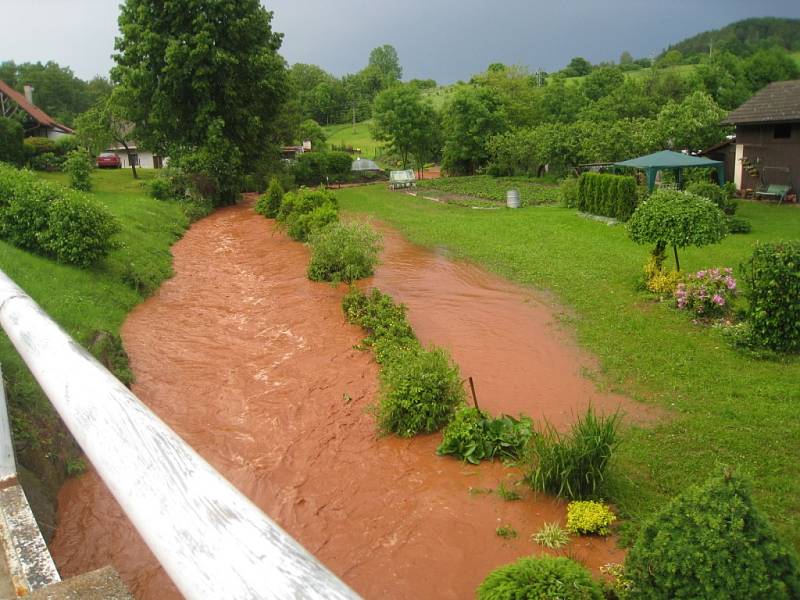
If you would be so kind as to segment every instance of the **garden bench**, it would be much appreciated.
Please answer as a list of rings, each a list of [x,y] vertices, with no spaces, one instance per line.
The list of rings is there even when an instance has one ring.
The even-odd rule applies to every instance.
[[[787,185],[771,184],[764,190],[755,191],[755,198],[758,199],[763,197],[769,199],[777,199],[779,204],[781,204],[792,187]]]

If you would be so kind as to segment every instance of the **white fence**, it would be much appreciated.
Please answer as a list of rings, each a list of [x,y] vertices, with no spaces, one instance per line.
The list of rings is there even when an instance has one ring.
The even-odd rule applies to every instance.
[[[112,494],[182,594],[188,599],[351,599],[359,597],[228,482],[97,361],[62,330],[13,281],[0,270],[0,324]]]

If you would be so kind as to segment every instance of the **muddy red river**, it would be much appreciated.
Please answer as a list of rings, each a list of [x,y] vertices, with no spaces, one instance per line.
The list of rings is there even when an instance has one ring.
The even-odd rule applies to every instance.
[[[363,333],[344,321],[340,304],[345,289],[307,281],[308,250],[275,230],[272,224],[242,205],[221,210],[195,225],[173,248],[176,275],[130,314],[121,332],[136,376],[135,393],[219,471],[360,594],[367,598],[463,599],[472,597],[476,586],[491,569],[540,550],[529,538],[545,522],[564,521],[565,505],[527,491],[521,501],[509,502],[482,490],[512,483],[519,475],[497,463],[472,467],[434,453],[441,436],[435,435],[406,440],[376,437],[374,419],[366,410],[377,396],[377,368],[370,354],[352,349]],[[476,268],[412,245],[387,230],[383,263],[369,285],[375,285],[409,306],[409,318],[422,341],[448,347],[465,376],[474,377],[482,409],[547,418],[562,426],[591,402],[604,411],[618,407],[640,417],[641,409],[620,397],[600,393],[580,373],[587,361],[555,323],[553,310],[537,296]],[[59,526],[51,548],[63,577],[112,563],[138,598],[158,600],[180,596],[96,475],[92,471],[65,484],[59,495]],[[612,539],[579,538],[566,547],[566,552],[594,569],[623,557]],[[508,524],[519,533],[515,540],[500,539],[494,530]]]

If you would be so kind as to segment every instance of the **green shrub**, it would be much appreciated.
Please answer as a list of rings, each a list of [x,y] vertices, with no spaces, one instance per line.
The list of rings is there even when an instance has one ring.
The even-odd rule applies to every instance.
[[[255,212],[269,218],[276,218],[280,209],[282,200],[285,193],[280,181],[277,177],[273,177],[270,181],[269,186],[265,194],[260,195],[255,207]]]
[[[27,159],[43,154],[51,154],[55,155],[57,149],[55,141],[46,137],[27,137],[23,141],[25,155]]]
[[[663,252],[667,245],[672,245],[676,262],[676,269],[680,270],[677,249],[689,246],[703,246],[720,242],[728,233],[725,216],[710,200],[690,193],[673,190],[658,190],[638,206],[627,225],[629,236],[634,242],[641,244],[655,244],[656,248],[653,253]]]
[[[351,174],[352,158],[347,152],[306,152],[298,156],[296,161],[292,168],[292,173],[298,185],[315,186],[326,183],[343,182],[349,180]]]
[[[450,359],[445,350],[439,348],[425,349],[412,347],[392,353],[390,360],[384,362],[381,372],[381,392],[376,412],[379,430],[384,434],[393,433],[402,437],[410,437],[422,433],[433,433],[448,423],[456,409],[464,403],[465,395],[458,368]]]
[[[55,184],[42,181],[29,171],[17,169],[7,165],[0,164],[0,236],[11,244],[23,249],[36,252],[42,252],[40,237],[47,227],[49,206],[55,200],[63,196],[67,192],[64,188]]]
[[[637,195],[636,181],[633,177],[589,172],[581,175],[578,181],[578,209],[583,212],[615,218],[621,221],[627,221],[636,209]]]
[[[750,283],[748,320],[753,340],[762,347],[781,352],[800,352],[800,270],[800,240],[773,243],[757,244],[747,266],[747,277]]]
[[[497,568],[486,577],[477,590],[477,600],[602,600],[603,596],[600,587],[592,578],[588,570],[572,560],[562,557],[543,556],[538,558],[522,558],[514,563]]]
[[[572,533],[579,534],[595,534],[606,536],[610,534],[610,526],[616,519],[616,517],[609,507],[602,503],[594,501],[573,501],[568,504],[567,511],[567,530]]]
[[[731,268],[714,268],[700,270],[695,273],[690,273],[685,279],[677,285],[674,294],[677,308],[690,311],[700,318],[717,318],[726,316],[731,311],[731,302],[737,291],[737,284]]]
[[[172,187],[169,180],[165,177],[160,176],[160,174],[148,183],[148,191],[151,197],[160,200],[168,200],[173,199],[172,191]]]
[[[382,365],[394,349],[401,349],[415,348],[420,346],[406,317],[406,307],[401,304],[395,304],[390,296],[382,293],[377,289],[373,288],[368,296],[353,286],[344,297],[342,305],[348,322],[359,325],[369,333],[362,343],[368,347],[374,347],[377,362]]]
[[[315,190],[301,189],[294,192],[287,193],[283,197],[277,219],[280,224],[284,226],[292,239],[299,241],[306,241],[311,233],[320,229],[338,219],[338,207],[335,196],[326,190]]]
[[[210,198],[196,197],[190,197],[179,201],[181,208],[189,223],[193,223],[211,214],[214,210],[214,206],[213,202]]]
[[[685,189],[685,191],[711,200],[716,204],[718,208],[728,215],[734,215],[738,206],[736,201],[730,198],[726,189],[710,182],[698,182],[688,185]]]
[[[294,213],[289,216],[286,221],[287,232],[291,238],[297,241],[307,241],[310,235],[317,231],[338,220],[338,212],[335,206],[330,204],[326,204],[315,208],[310,212],[300,213]]]
[[[332,151],[325,153],[325,163],[326,175],[331,183],[341,183],[350,180],[353,158],[349,153]]]
[[[22,125],[16,121],[4,117],[0,117],[0,162],[5,162],[19,166],[24,162],[24,151],[23,143],[24,133]]]
[[[63,161],[60,159],[53,153],[48,152],[34,156],[30,161],[30,165],[34,170],[51,172],[60,170]]]
[[[80,194],[71,193],[50,203],[47,229],[41,237],[42,248],[61,262],[82,267],[87,267],[108,255],[116,246],[112,239],[121,229],[114,217],[100,204]]]
[[[91,190],[91,176],[94,166],[93,161],[89,153],[83,150],[73,150],[68,154],[63,166],[63,170],[68,174],[70,187],[73,189],[87,192]]]
[[[572,427],[568,434],[559,433],[549,422],[532,437],[527,458],[530,466],[526,479],[534,489],[573,499],[590,498],[599,494],[605,479],[607,468],[618,442],[618,429],[620,418],[619,413],[609,416],[597,416],[591,407],[586,412]]]
[[[579,203],[579,179],[571,177],[563,180],[560,186],[560,190],[562,203],[563,206],[569,208],[577,208]]]
[[[691,487],[674,499],[643,526],[625,561],[625,575],[632,583],[631,598],[646,599],[698,598],[765,600],[786,600],[800,598],[800,572],[794,552],[780,541],[770,525],[753,504],[747,486],[736,477],[727,476],[710,479],[703,485]]]
[[[532,434],[532,423],[530,418],[522,416],[518,419],[505,415],[494,418],[476,408],[465,406],[457,410],[454,417],[444,430],[442,443],[437,449],[438,455],[453,455],[471,464],[479,464],[481,460],[491,460],[496,457],[513,460],[520,458]]]
[[[742,218],[731,216],[727,216],[726,221],[728,232],[732,234],[743,233],[750,233],[752,230],[752,226],[749,220]]]
[[[350,282],[373,275],[381,247],[381,236],[366,224],[351,223],[345,224],[335,222],[311,234],[309,238],[311,249],[311,258],[308,268],[308,278],[315,281]]]

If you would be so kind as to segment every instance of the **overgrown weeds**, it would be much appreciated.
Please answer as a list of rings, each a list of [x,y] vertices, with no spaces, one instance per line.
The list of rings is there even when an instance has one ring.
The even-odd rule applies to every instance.
[[[602,489],[609,463],[618,444],[618,430],[621,416],[618,412],[609,416],[597,415],[591,407],[582,415],[567,434],[559,433],[550,423],[545,423],[531,439],[528,458],[530,469],[526,477],[533,489],[572,499],[582,499],[596,497]]]

